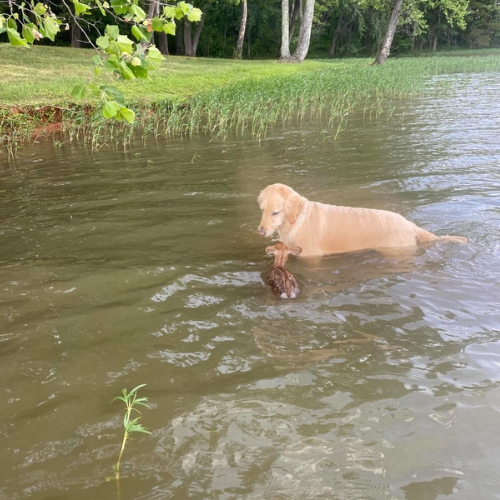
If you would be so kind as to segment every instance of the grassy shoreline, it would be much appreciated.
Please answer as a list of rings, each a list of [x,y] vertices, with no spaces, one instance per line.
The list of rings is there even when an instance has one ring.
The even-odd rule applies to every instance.
[[[125,94],[130,107],[136,111],[137,118],[133,126],[106,122],[99,114],[99,103],[89,100],[77,103],[71,101],[70,91],[73,85],[90,75],[92,50],[34,46],[31,50],[23,50],[0,43],[0,153],[12,155],[32,136],[62,131],[70,141],[77,137],[87,142],[95,149],[110,136],[125,147],[133,134],[139,130],[145,135],[189,135],[196,132],[224,134],[231,130],[250,130],[258,139],[270,125],[311,116],[326,118],[330,127],[341,130],[344,115],[357,105],[374,106],[376,115],[385,99],[421,95],[426,92],[425,82],[434,75],[460,73],[500,72],[500,54],[487,55],[471,52],[461,57],[453,53],[441,56],[391,59],[383,66],[370,66],[370,59],[312,60],[299,64],[284,64],[274,61],[241,61],[169,57],[149,81],[114,82]]]

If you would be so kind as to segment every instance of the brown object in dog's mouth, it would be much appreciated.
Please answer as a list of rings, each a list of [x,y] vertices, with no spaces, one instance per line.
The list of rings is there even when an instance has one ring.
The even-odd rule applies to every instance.
[[[268,273],[266,278],[266,282],[276,296],[285,299],[295,298],[300,292],[296,279],[285,267],[286,262],[289,254],[299,255],[301,251],[301,247],[289,247],[282,242],[278,242],[274,245],[266,247],[266,254],[275,256],[275,261],[273,267]]]

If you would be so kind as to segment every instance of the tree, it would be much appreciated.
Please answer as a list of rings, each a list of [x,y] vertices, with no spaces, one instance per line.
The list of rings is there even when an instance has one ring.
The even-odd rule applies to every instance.
[[[197,50],[200,37],[203,27],[205,19],[205,15],[202,15],[201,19],[195,29],[194,34],[192,34],[192,22],[188,19],[184,19],[184,52],[186,56],[191,57],[195,57]]]
[[[468,31],[466,36],[467,38],[467,44],[469,48],[485,48],[494,45],[498,45],[500,38],[500,4],[494,0],[471,0],[466,15]]]
[[[287,62],[302,62],[307,55],[309,48],[314,12],[315,0],[305,0],[305,7],[303,13],[298,12],[301,19],[298,43],[293,55],[286,57],[282,57],[281,60]],[[289,27],[288,22],[288,17],[287,15],[284,28],[282,28],[282,34],[285,29],[288,31]]]
[[[235,54],[236,59],[242,59],[243,44],[247,21],[247,0],[241,0],[242,11],[241,18],[240,27],[238,37]]]
[[[281,42],[280,57],[282,60],[286,60],[290,58],[290,48],[289,50],[290,38],[289,13],[289,0],[282,0],[281,4],[282,14],[282,35]]]
[[[396,29],[398,23],[402,5],[404,0],[396,0],[393,8],[386,33],[384,39],[375,59],[374,64],[384,64],[389,56],[392,43]]]

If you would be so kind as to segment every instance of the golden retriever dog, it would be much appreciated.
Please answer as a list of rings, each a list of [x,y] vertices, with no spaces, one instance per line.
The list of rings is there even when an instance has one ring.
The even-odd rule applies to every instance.
[[[302,248],[301,257],[317,256],[368,249],[378,249],[404,247],[413,247],[420,243],[442,240],[466,243],[466,238],[455,236],[437,236],[419,227],[395,212],[383,210],[337,206],[310,201],[289,187],[283,184],[273,184],[266,187],[259,195],[258,202],[262,211],[262,217],[257,233],[263,236],[271,236],[277,231],[280,240],[289,246],[298,246]]]

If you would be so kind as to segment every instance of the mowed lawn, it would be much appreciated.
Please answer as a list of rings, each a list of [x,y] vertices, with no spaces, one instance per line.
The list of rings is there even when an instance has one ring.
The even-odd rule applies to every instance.
[[[343,61],[314,60],[306,61],[302,64],[285,64],[274,61],[245,61],[167,56],[160,69],[150,73],[150,79],[124,82],[109,75],[99,76],[95,81],[100,84],[113,84],[125,92],[126,98],[129,102],[152,102],[168,99],[185,99],[198,92],[228,85],[244,79],[257,79],[274,76],[307,73],[334,67],[342,68],[348,65],[366,65],[370,61],[366,59]],[[65,47],[35,46],[29,48],[13,47],[7,44],[0,44],[0,107],[19,107],[36,105],[62,105],[75,101],[70,92],[75,84],[93,76],[91,59],[96,53],[90,49],[73,49]]]

